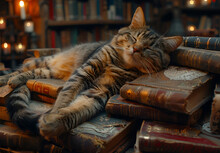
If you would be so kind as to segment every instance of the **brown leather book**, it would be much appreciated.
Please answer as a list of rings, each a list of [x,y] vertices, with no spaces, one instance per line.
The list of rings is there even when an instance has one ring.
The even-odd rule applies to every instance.
[[[52,140],[55,144],[63,146],[63,147],[72,152],[79,152],[100,153],[119,152],[123,152],[131,146],[130,142],[134,141],[135,140],[135,136],[138,124],[137,121],[133,120],[124,120],[126,119],[112,117],[103,112],[98,115],[92,119],[83,123],[70,131],[68,134],[60,136],[59,138],[56,138]]]
[[[167,69],[150,75],[144,75],[138,78],[133,81],[129,82],[122,86],[120,90],[120,94],[123,98],[137,102],[147,105],[165,109],[172,111],[189,114],[199,109],[202,105],[206,103],[209,98],[213,96],[214,80],[212,76],[205,72],[197,70],[184,67],[171,66]]]
[[[0,105],[5,105],[5,101],[6,99],[10,94],[13,90],[9,85],[5,85],[5,86],[0,87]]]
[[[210,120],[210,124],[211,132],[219,134],[220,132],[220,83],[219,81],[216,85],[214,98],[213,100],[211,114]]]
[[[187,66],[188,67],[194,68],[205,71],[213,73],[220,74],[220,63],[219,65],[220,57],[220,51],[202,49],[187,47],[180,46],[182,47],[178,47],[175,51],[171,53],[171,63],[175,65]]]
[[[17,127],[13,126],[15,127],[0,124],[0,148],[9,148],[13,150],[28,151],[40,151],[40,150],[42,143],[41,138],[39,137],[34,136],[27,132],[27,131],[25,132],[21,130]]]
[[[107,113],[114,115],[122,116],[132,118],[150,120],[166,122],[182,124],[183,125],[192,125],[196,123],[201,117],[203,110],[202,111],[203,108],[196,110],[196,111],[189,114],[180,113],[167,110],[141,104],[127,100],[123,98],[119,95],[115,95],[109,99],[106,105],[105,109]]]
[[[56,98],[61,89],[62,89],[65,82],[66,81],[55,79],[31,79],[29,80],[28,80],[26,84],[29,90],[33,92],[39,93],[45,95],[50,96],[54,98]]]
[[[56,100],[57,99],[49,96],[34,92],[32,92],[31,95],[31,99],[34,100],[48,103],[53,104],[55,103]]]
[[[220,140],[216,138],[208,136],[202,133],[201,133],[200,129],[198,129],[190,127],[164,123],[158,122],[151,122],[143,121],[141,127],[139,136],[138,141],[139,150],[143,152],[156,152],[183,153],[193,153],[197,152],[202,153],[219,153],[220,151]]]

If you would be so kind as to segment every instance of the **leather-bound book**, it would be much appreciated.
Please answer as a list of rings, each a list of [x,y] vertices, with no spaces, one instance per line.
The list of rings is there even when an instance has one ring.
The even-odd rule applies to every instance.
[[[180,113],[167,110],[150,106],[145,105],[135,102],[127,100],[123,98],[119,95],[115,95],[109,99],[106,105],[105,109],[107,113],[114,115],[126,117],[138,119],[152,120],[165,122],[176,123],[184,125],[192,125],[198,122],[198,121],[201,117],[203,111],[203,107],[189,114]]]
[[[187,37],[183,37],[183,45],[186,47],[198,48],[201,49],[216,50],[220,51],[220,37],[203,37],[193,36],[189,36]]]
[[[67,134],[51,140],[55,142],[55,144],[60,145],[67,149],[68,151],[75,152],[84,153],[82,152],[97,153],[121,152],[125,152],[130,146],[131,148],[131,142],[134,142],[137,128],[139,125],[137,121],[133,120],[128,120],[120,118],[116,118],[108,115],[104,112],[98,115],[90,120],[85,122],[73,129]]]
[[[50,96],[54,98],[56,98],[61,89],[62,89],[65,82],[66,81],[55,79],[31,79],[29,80],[28,80],[26,84],[29,90],[33,92],[39,93],[45,95]]]
[[[140,152],[156,152],[183,153],[193,153],[197,152],[202,153],[219,153],[220,151],[220,140],[216,138],[201,133],[200,129],[193,128],[188,126],[183,126],[171,124],[156,122],[151,122],[143,121],[140,131],[139,137],[138,140],[139,144],[138,144]]]
[[[165,109],[172,111],[189,114],[197,110],[206,103],[209,98],[213,96],[214,84],[214,77],[205,72],[197,70],[184,67],[171,66],[166,69],[162,71],[148,75],[144,75],[138,78],[133,81],[129,82],[122,86],[120,90],[120,94],[123,98],[147,105]]]
[[[171,63],[175,65],[185,66],[201,70],[213,73],[220,74],[220,52],[218,51],[213,50],[201,49],[189,47],[185,47],[181,46],[182,47],[178,47],[175,51],[171,53]]]

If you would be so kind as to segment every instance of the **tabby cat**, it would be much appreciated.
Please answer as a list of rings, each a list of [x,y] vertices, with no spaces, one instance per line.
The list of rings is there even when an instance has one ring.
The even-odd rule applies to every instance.
[[[170,37],[164,37],[160,36],[154,32],[146,25],[144,17],[143,10],[139,7],[134,14],[130,25],[119,30],[117,34],[108,42],[100,42],[78,45],[66,51],[57,54],[53,56],[42,57],[28,62],[15,72],[0,78],[1,85],[8,84],[15,89],[7,102],[7,107],[12,120],[22,128],[39,130],[40,134],[46,138],[59,135],[66,132],[104,110],[107,100],[113,95],[118,93],[120,88],[126,81],[130,81],[143,74],[148,74],[156,72],[168,66],[170,60],[169,53],[177,48],[182,43],[182,37],[178,36]],[[25,84],[28,79],[36,78],[54,78],[66,80],[63,88],[60,92],[56,101],[52,109],[46,113],[42,114],[38,114],[28,111],[28,106],[30,97],[30,93]],[[35,125],[38,121],[38,126]]]

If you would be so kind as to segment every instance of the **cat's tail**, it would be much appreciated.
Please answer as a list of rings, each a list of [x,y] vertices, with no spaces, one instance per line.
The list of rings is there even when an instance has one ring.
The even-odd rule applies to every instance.
[[[34,133],[37,134],[39,134],[38,121],[39,117],[46,111],[48,111],[48,109],[43,111],[39,110],[36,105],[35,105],[31,107],[32,103],[30,100],[30,92],[26,85],[24,85],[22,86],[17,88],[13,91],[8,99],[7,98],[6,104],[10,117],[13,123],[14,123],[23,130],[29,130]]]

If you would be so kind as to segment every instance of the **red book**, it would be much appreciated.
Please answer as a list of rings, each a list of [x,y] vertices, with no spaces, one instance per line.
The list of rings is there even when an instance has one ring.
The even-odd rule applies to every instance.
[[[220,140],[216,138],[205,135],[200,132],[200,130],[194,128],[190,128],[190,127],[171,124],[156,122],[151,122],[143,121],[140,131],[139,137],[138,140],[139,142],[138,147],[139,145],[139,150],[145,152],[155,152],[184,153],[215,153],[219,153],[220,151]]]
[[[49,0],[49,19],[54,20],[54,7],[53,0]]]

